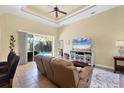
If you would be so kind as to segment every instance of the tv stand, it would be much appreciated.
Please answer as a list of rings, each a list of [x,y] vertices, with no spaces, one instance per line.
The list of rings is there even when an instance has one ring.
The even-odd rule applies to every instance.
[[[94,56],[92,51],[81,51],[73,50],[71,51],[70,52],[70,59],[74,64],[76,66],[83,67],[83,65],[89,65],[93,66],[94,64]]]

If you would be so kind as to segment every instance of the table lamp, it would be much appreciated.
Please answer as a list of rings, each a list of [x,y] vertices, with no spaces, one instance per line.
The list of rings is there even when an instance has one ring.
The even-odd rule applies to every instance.
[[[123,56],[124,58],[124,40],[118,40],[116,41],[116,45],[118,48],[118,52],[119,56]]]

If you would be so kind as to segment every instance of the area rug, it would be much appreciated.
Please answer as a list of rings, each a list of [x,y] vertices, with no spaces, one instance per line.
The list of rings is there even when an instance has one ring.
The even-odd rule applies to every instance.
[[[119,88],[119,74],[115,74],[115,73],[103,70],[95,68],[94,67],[92,76],[91,81],[90,88]]]

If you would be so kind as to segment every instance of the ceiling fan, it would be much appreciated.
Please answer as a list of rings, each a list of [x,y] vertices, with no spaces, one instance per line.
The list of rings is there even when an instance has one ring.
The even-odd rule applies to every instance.
[[[65,15],[67,14],[67,12],[61,11],[57,6],[57,4],[54,8],[53,6],[53,11],[48,12],[50,13],[55,12],[55,15],[57,19],[59,13],[61,13]]]

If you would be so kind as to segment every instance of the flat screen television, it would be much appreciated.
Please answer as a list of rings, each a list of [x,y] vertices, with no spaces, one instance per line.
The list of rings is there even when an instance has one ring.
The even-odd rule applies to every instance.
[[[80,49],[86,50],[90,50],[91,48],[91,38],[76,38],[78,39],[73,39],[72,42],[72,48],[75,50],[82,50]]]

